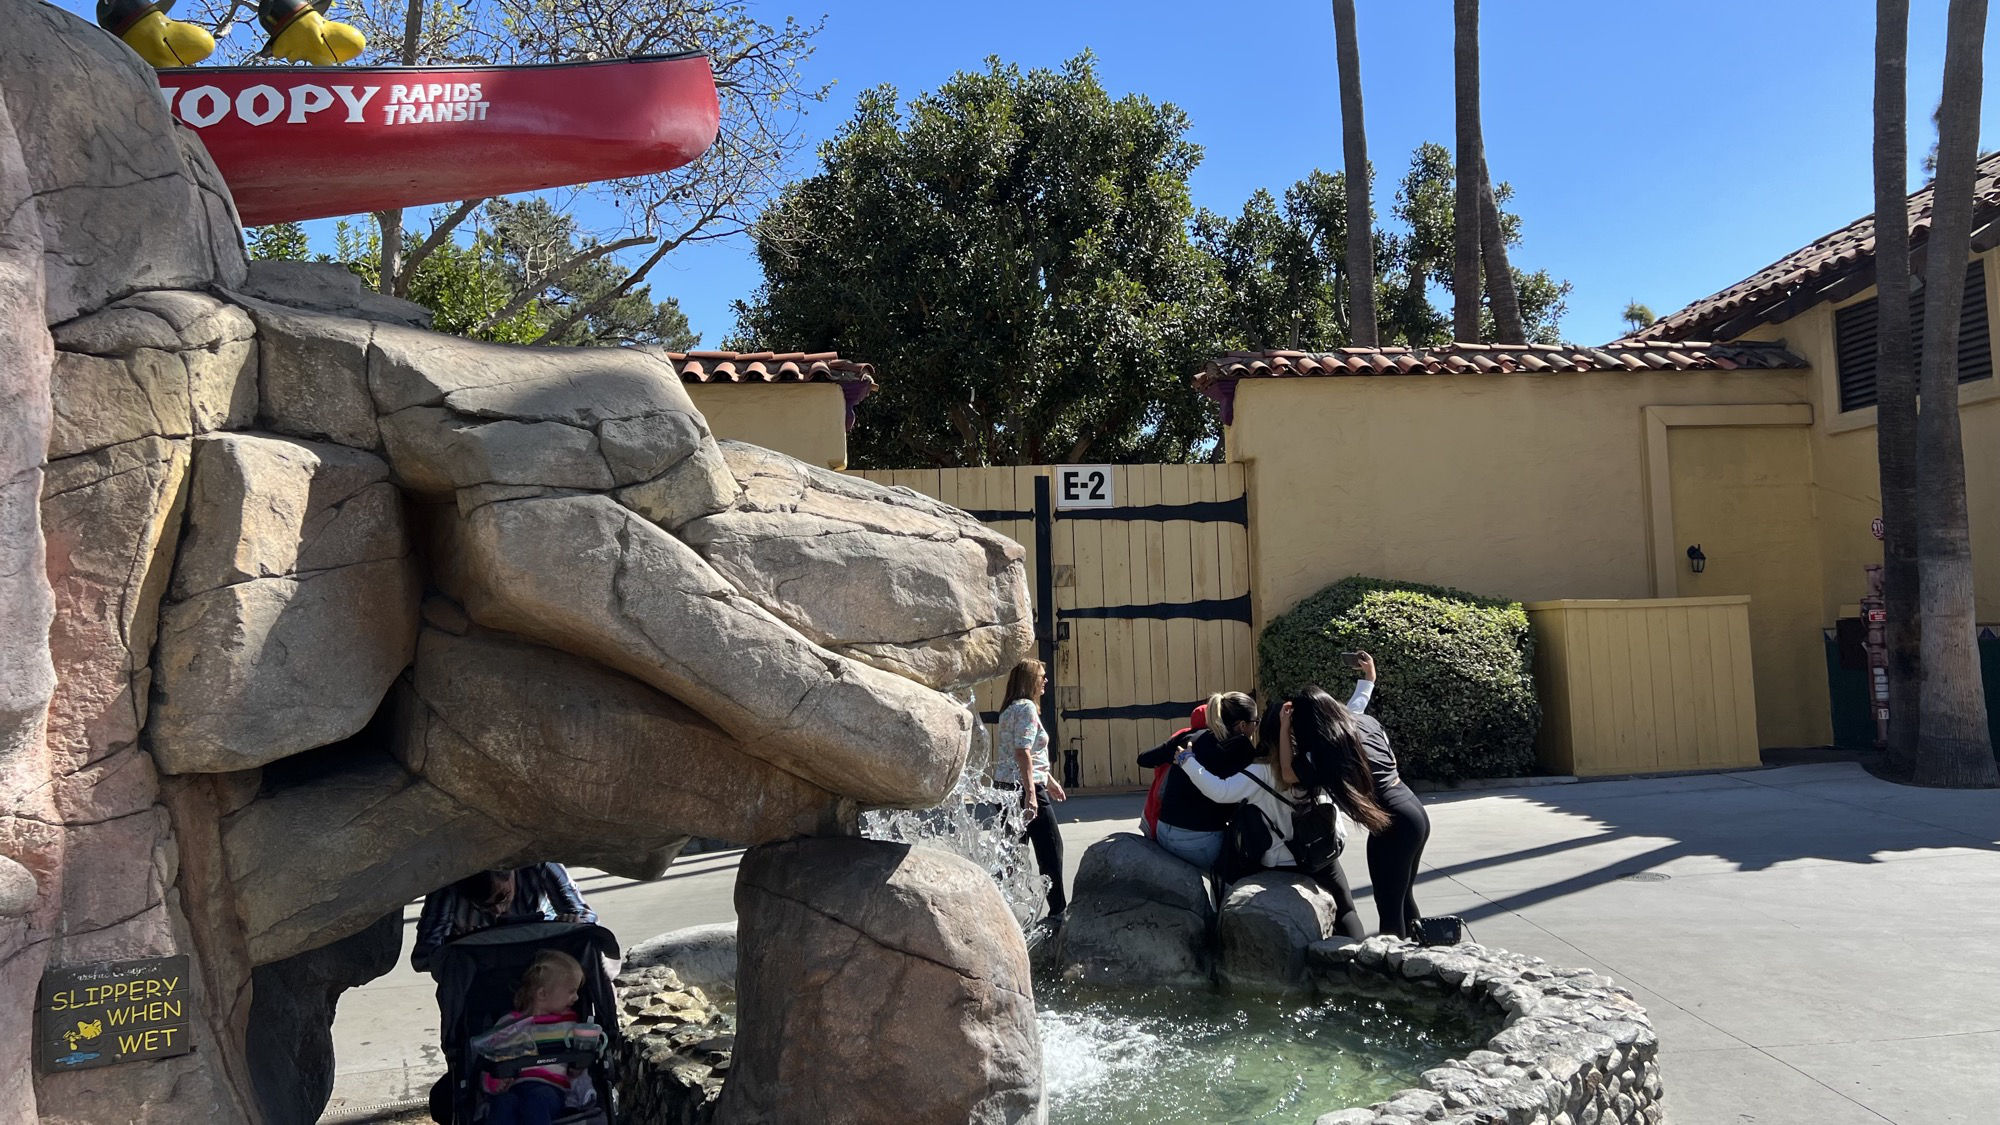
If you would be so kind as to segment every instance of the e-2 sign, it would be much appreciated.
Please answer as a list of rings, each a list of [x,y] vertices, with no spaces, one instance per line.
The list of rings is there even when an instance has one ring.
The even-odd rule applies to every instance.
[[[1108,508],[1116,506],[1112,467],[1108,465],[1058,466],[1055,474],[1056,509]]]

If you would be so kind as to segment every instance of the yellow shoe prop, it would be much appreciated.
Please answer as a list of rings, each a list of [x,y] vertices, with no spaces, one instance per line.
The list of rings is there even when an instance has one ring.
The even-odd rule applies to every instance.
[[[197,25],[170,19],[166,14],[175,0],[98,0],[97,22],[125,42],[149,64],[157,68],[193,66],[210,56],[215,49],[214,39],[207,30]]]
[[[319,6],[308,0],[259,0],[259,22],[271,37],[262,54],[281,59],[318,65],[338,65],[359,56],[367,47],[364,36],[351,25],[326,19]]]

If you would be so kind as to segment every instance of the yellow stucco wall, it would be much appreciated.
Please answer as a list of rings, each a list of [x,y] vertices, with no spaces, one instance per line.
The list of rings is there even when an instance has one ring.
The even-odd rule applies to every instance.
[[[1824,623],[1831,626],[1841,607],[1858,603],[1864,591],[1863,566],[1881,562],[1881,547],[1869,530],[1870,521],[1881,514],[1874,408],[1840,413],[1833,323],[1836,310],[1875,299],[1874,288],[1838,305],[1821,305],[1788,322],[1763,326],[1746,335],[1747,339],[1780,340],[1814,366],[1810,390],[1815,407],[1814,455],[1822,566],[1826,578],[1822,612]],[[1967,492],[1979,622],[2000,622],[2000,377],[1962,385],[1959,394],[1967,475]],[[1987,273],[1988,317],[2000,346],[2000,250],[1982,255]]]
[[[1228,454],[1249,464],[1254,610],[1258,627],[1320,587],[1352,574],[1440,584],[1525,601],[1758,593],[1741,585],[1771,582],[1768,565],[1719,567],[1700,590],[1675,588],[1676,571],[1658,572],[1661,555],[1684,568],[1683,542],[1654,543],[1684,530],[1667,512],[1664,531],[1655,531],[1654,510],[1672,501],[1676,438],[1648,441],[1649,422],[1671,436],[1691,423],[1803,430],[1811,392],[1808,372],[1606,372],[1535,376],[1460,375],[1242,380],[1237,391]],[[1804,599],[1752,614],[1752,648],[1775,668],[1804,669],[1820,653],[1818,561],[1807,557],[1785,583],[1808,591]],[[1766,745],[1811,745],[1830,738],[1823,671],[1788,693],[1775,684],[1769,694],[1793,702],[1760,709],[1760,736]],[[1716,439],[1735,448],[1735,475],[1745,481],[1798,477],[1808,445],[1795,439]],[[1719,508],[1703,515],[1723,538],[1752,535],[1731,522],[1774,519],[1771,504],[1753,511]],[[1647,407],[1755,407],[1778,403],[1778,413],[1668,415],[1668,430]],[[1786,539],[1812,542],[1812,511],[1789,513]]]
[[[1814,745],[1831,738],[1822,634],[1863,593],[1864,567],[1882,558],[1869,524],[1880,512],[1873,410],[1840,412],[1833,331],[1836,309],[1874,299],[1872,288],[1838,306],[1824,305],[1743,338],[1785,342],[1812,370],[1781,372],[1662,372],[1253,379],[1239,382],[1226,452],[1249,471],[1255,627],[1327,584],[1353,574],[1448,585],[1523,601],[1750,595],[1759,741],[1765,746]],[[2000,378],[1962,386],[1960,396],[1979,620],[2000,623]],[[1990,323],[2000,329],[2000,250],[1985,254]],[[1689,573],[1684,552],[1690,542],[1702,543],[1710,561],[1702,576]]]
[[[702,412],[716,438],[742,441],[773,449],[812,464],[841,470],[846,467],[847,452],[843,395],[838,385],[829,383],[741,384],[690,384],[686,386],[696,408]]]

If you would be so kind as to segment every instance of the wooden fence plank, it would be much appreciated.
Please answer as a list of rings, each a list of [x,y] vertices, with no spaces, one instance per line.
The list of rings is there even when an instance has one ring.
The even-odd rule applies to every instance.
[[[1196,656],[1194,622],[1184,618],[1167,620],[1166,661],[1170,685],[1168,700],[1191,701],[1202,695]],[[1164,524],[1165,584],[1164,601],[1185,603],[1193,598],[1192,545],[1186,522]],[[1189,465],[1162,466],[1162,504],[1185,504],[1191,501]]]
[[[1133,525],[1123,521],[1094,521],[1100,533],[1100,565],[1102,569],[1102,604],[1108,606],[1130,605],[1137,601],[1132,592],[1130,539]],[[1129,619],[1108,619],[1104,623],[1107,706],[1120,707],[1139,702],[1136,689],[1134,623]],[[1111,719],[1106,726],[1107,744],[1105,749],[1108,783],[1123,785],[1130,784],[1136,779],[1137,730],[1132,719]],[[1113,468],[1114,496],[1129,496],[1124,468]]]

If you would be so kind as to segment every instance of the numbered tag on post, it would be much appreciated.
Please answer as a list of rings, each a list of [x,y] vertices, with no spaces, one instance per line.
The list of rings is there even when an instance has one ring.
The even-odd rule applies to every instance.
[[[1087,466],[1058,466],[1055,472],[1055,505],[1057,509],[1107,508],[1116,506],[1113,484],[1112,465],[1091,465]]]

